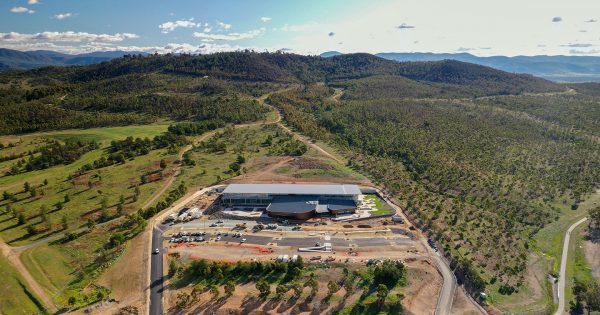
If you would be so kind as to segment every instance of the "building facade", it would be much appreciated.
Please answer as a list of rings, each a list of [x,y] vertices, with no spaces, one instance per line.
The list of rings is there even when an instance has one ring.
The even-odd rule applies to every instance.
[[[348,185],[342,184],[336,185],[314,184],[231,184],[222,192],[222,203],[228,207],[265,207],[269,215],[273,216],[306,219],[318,214],[338,215],[344,213],[354,213],[361,191],[357,185]]]

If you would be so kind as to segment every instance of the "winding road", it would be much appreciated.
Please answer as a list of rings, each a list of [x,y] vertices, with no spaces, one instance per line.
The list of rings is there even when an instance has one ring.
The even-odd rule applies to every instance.
[[[570,240],[570,236],[573,230],[578,226],[587,220],[586,216],[570,226],[568,230],[566,231],[563,243],[563,247],[562,251],[560,269],[558,284],[558,299],[559,301],[557,310],[555,315],[561,315],[565,314],[565,303],[566,305],[565,297],[566,275],[566,271],[568,260],[568,255]]]

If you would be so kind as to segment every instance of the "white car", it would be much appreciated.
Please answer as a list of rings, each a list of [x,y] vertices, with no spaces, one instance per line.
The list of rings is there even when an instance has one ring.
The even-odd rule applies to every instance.
[[[153,253],[155,254],[159,254],[159,252],[160,252],[158,248],[156,248]]]
[[[241,243],[245,243],[246,239],[244,238],[242,238],[240,242]]]
[[[221,240],[221,236],[217,236],[216,241],[220,241]]]

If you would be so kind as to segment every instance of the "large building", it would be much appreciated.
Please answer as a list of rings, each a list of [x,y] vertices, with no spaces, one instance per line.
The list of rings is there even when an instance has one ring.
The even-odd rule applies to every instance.
[[[232,207],[265,207],[269,215],[274,216],[301,219],[307,219],[317,214],[323,214],[336,215],[346,213],[355,213],[357,206],[358,198],[361,192],[357,185],[348,185],[338,184],[334,185],[320,184],[229,184],[223,192],[222,201],[225,206]]]

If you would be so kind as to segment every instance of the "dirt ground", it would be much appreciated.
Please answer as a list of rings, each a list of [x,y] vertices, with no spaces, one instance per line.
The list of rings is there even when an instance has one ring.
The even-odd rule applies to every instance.
[[[248,172],[227,181],[228,182],[266,182],[289,183],[296,183],[300,182],[307,183],[340,183],[369,185],[371,183],[367,179],[360,180],[350,177],[313,176],[306,178],[298,177],[294,172],[286,173],[277,173],[276,170],[286,167],[297,168],[302,161],[298,161],[298,158],[282,157],[275,157],[263,156],[252,160],[247,166]]]
[[[401,302],[408,314],[434,314],[437,303],[437,299],[443,283],[443,279],[434,266],[427,260],[417,260],[407,264],[409,271],[408,275],[409,285],[403,289],[406,298]]]
[[[587,261],[591,267],[593,277],[599,281],[600,281],[600,231],[595,231],[590,234],[590,239],[585,241],[584,246],[584,251]]]
[[[456,315],[483,315],[486,313],[483,313],[476,307],[473,304],[468,298],[466,294],[462,288],[458,288],[456,291],[452,307],[451,314]]]
[[[144,254],[147,250],[149,239],[148,233],[144,232],[132,240],[122,257],[106,272],[99,278],[99,284],[111,288],[112,292],[111,295],[117,302],[103,305],[92,310],[91,314],[110,314],[125,306],[136,306],[142,315],[147,312],[145,302],[145,289],[147,277],[148,262]]]
[[[311,301],[305,300],[310,288],[305,288],[303,295],[299,300],[290,299],[282,301],[268,300],[264,301],[257,298],[257,291],[254,283],[239,285],[231,298],[214,299],[210,293],[206,292],[201,295],[198,301],[184,311],[179,311],[174,308],[169,309],[168,314],[227,314],[231,311],[238,311],[242,314],[279,314],[284,313],[291,314],[330,314],[347,306],[354,305],[361,293],[359,289],[347,296],[343,288],[335,294],[328,304],[323,302],[327,292],[326,285],[329,280],[339,278],[340,269],[323,270],[317,277],[321,288],[315,298]],[[442,278],[428,260],[414,259],[406,263],[408,270],[409,285],[400,290],[406,297],[402,303],[408,314],[433,314],[437,303],[437,296],[442,284]],[[191,287],[178,290],[167,290],[165,294],[166,305],[174,305],[178,293],[183,292],[191,293]],[[274,291],[274,284],[271,290]]]

